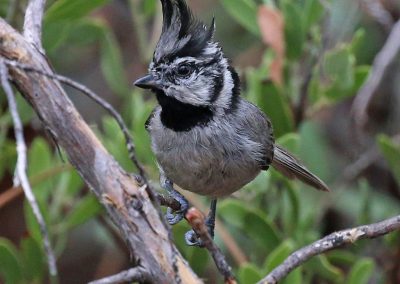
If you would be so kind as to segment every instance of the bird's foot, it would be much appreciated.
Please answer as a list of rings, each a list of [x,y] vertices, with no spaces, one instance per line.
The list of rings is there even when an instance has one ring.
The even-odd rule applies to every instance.
[[[204,247],[204,243],[203,242],[197,235],[194,231],[195,230],[190,230],[185,233],[185,241],[188,246],[196,246],[201,248]]]
[[[181,200],[176,199],[180,204],[180,210],[176,211],[173,211],[173,209],[169,207],[167,208],[167,212],[165,216],[165,217],[167,221],[170,225],[174,225],[180,222],[185,216],[188,209],[189,205],[186,199],[185,198],[179,199]]]
[[[170,225],[174,225],[178,223],[184,218],[189,206],[189,204],[185,197],[176,190],[174,189],[173,184],[171,181],[163,176],[161,176],[160,181],[162,187],[167,190],[168,194],[180,204],[180,208],[178,211],[174,211],[172,208],[168,207],[167,210],[165,217],[167,221]]]
[[[185,241],[187,245],[192,246],[196,246],[201,248],[204,247],[204,243],[196,233],[194,230],[191,230],[185,233]],[[206,220],[205,224],[206,224],[208,231],[210,235],[211,239],[215,239],[214,238],[215,218],[211,217],[211,219],[209,216]]]

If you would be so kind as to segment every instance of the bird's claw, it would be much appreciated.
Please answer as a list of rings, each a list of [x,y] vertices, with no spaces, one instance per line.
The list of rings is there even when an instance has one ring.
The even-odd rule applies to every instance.
[[[203,241],[200,239],[194,231],[195,230],[191,230],[185,233],[185,241],[188,246],[191,246],[204,247]]]
[[[181,208],[180,210],[175,212],[170,208],[168,206],[167,211],[165,217],[167,221],[170,225],[174,225],[178,223],[184,218],[186,213],[188,209],[188,205],[186,204],[182,204],[181,202]]]

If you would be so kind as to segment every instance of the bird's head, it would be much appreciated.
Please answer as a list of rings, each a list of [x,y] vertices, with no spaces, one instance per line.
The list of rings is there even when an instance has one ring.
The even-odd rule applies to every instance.
[[[209,27],[194,17],[184,0],[162,0],[163,22],[162,32],[154,53],[153,59],[149,67],[149,74],[137,80],[134,84],[139,87],[152,90],[157,96],[159,103],[163,108],[175,104],[180,104],[213,109],[229,109],[235,101],[234,97],[238,95],[240,82],[237,74],[229,64],[218,44],[213,39],[215,24],[214,19]]]

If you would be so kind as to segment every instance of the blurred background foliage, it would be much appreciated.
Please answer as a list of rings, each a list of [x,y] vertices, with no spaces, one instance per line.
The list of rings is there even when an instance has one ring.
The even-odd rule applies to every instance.
[[[237,68],[242,79],[243,95],[263,109],[273,122],[277,141],[295,153],[333,189],[330,193],[317,192],[298,182],[288,181],[273,170],[263,173],[244,189],[219,202],[216,241],[224,251],[233,267],[240,283],[254,283],[276,266],[293,251],[333,231],[380,220],[400,213],[400,146],[399,142],[400,60],[393,63],[368,110],[370,119],[362,132],[355,127],[351,115],[351,102],[369,74],[373,60],[383,45],[390,30],[390,21],[395,22],[400,16],[400,3],[396,0],[274,0],[187,0],[195,13],[207,23],[216,17],[217,31],[215,36]],[[133,88],[131,82],[145,73],[161,29],[161,12],[158,0],[48,0],[44,24],[43,39],[46,52],[58,73],[69,76],[87,85],[119,109],[135,138],[139,160],[143,163],[157,188],[158,174],[144,124],[156,102],[150,94]],[[25,134],[29,144],[29,176],[49,229],[58,259],[59,283],[82,283],[118,272],[129,267],[129,257],[123,242],[98,203],[77,174],[43,131],[38,119],[24,100],[18,96],[19,110],[25,124]],[[11,120],[4,95],[0,95],[0,283],[44,283],[48,281],[47,271],[39,229],[20,189],[11,187],[16,155]],[[291,273],[283,283],[400,283],[400,236],[398,232],[379,239],[364,241],[316,257]],[[108,149],[127,171],[134,171],[126,150],[123,137],[116,123],[96,104],[72,90],[67,89],[77,107]],[[198,274],[210,283],[220,283],[221,279],[206,250],[184,246],[183,235],[189,226],[183,222],[173,228],[177,245]],[[21,27],[26,0],[0,0],[0,15],[17,28]],[[186,194],[192,203],[206,211],[207,201],[201,197]]]

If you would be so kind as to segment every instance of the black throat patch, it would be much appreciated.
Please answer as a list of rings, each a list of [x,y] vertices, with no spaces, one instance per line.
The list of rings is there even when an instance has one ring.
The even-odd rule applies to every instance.
[[[161,121],[164,126],[175,131],[180,132],[186,132],[192,129],[197,126],[206,126],[213,118],[213,114],[212,110],[208,107],[198,106],[194,106],[189,104],[183,103],[179,101],[174,98],[166,96],[163,92],[158,90],[154,90],[158,101],[162,109],[161,112]]]

